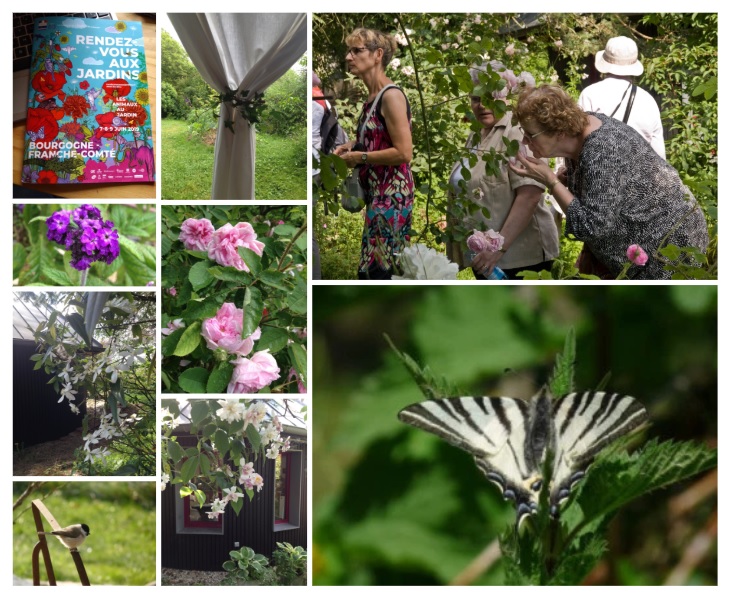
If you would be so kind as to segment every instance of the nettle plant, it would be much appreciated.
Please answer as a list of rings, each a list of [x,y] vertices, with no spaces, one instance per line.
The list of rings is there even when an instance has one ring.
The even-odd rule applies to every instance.
[[[180,485],[180,497],[192,496],[200,508],[210,503],[209,519],[224,513],[229,503],[237,516],[242,509],[244,496],[251,501],[264,485],[264,480],[254,469],[254,463],[261,454],[272,461],[290,448],[290,437],[283,437],[283,420],[289,414],[299,417],[299,405],[293,410],[288,401],[278,402],[271,400],[163,400],[162,441],[161,457],[162,465],[162,490],[169,484]],[[188,425],[190,434],[195,437],[195,445],[181,445],[176,429]],[[223,492],[213,499],[207,499],[207,491],[219,491]]]
[[[71,412],[78,414],[85,398],[102,403],[101,412],[87,413],[83,420],[83,445],[76,451],[74,471],[83,474],[149,475],[155,472],[155,294],[88,292],[84,293],[54,293],[28,294],[27,299],[48,311],[49,320],[39,323],[34,338],[39,344],[39,352],[32,356],[35,370],[42,370],[51,377],[49,381],[59,394],[58,403],[67,403]]]
[[[306,315],[307,303],[306,236],[306,213],[302,207],[199,207],[194,209],[167,206],[163,208],[162,247],[164,265],[162,269],[163,293],[162,318],[162,375],[163,389],[172,392],[207,393],[306,392]]]
[[[19,285],[126,285],[143,286],[154,283],[156,276],[155,234],[156,220],[154,208],[143,205],[56,205],[25,205],[14,205],[13,218],[14,241],[13,246],[13,280]]]
[[[508,397],[463,397],[454,385],[434,375],[428,367],[422,368],[410,356],[397,350],[387,336],[388,341],[421,390],[430,401],[407,407],[399,415],[403,421],[428,431],[475,455],[476,463],[488,480],[499,486],[505,497],[516,505],[516,522],[506,528],[499,539],[507,585],[578,585],[601,559],[608,546],[606,533],[611,520],[622,507],[642,495],[671,485],[717,466],[717,451],[699,443],[649,440],[632,451],[625,449],[638,441],[646,425],[642,405],[631,398],[604,393],[606,381],[587,394],[564,397],[574,392],[575,336],[573,330],[568,333],[563,353],[558,354],[553,376],[544,391],[556,410],[551,419],[561,421],[561,427],[546,440],[543,432],[536,433],[536,423],[542,420],[539,396],[527,404]],[[537,453],[540,446],[543,452],[538,476],[529,484],[526,474],[515,475],[515,469]],[[513,463],[508,454],[485,452],[481,447],[486,440],[489,447],[503,436],[510,440],[511,449],[525,459]],[[555,458],[561,455],[565,463],[578,463],[564,484],[555,482]],[[572,455],[597,452],[589,465]],[[487,424],[485,434],[476,434],[477,424]],[[518,405],[525,407],[531,418],[515,410]],[[493,422],[485,418],[495,411],[497,416]],[[512,424],[525,419],[532,424]],[[569,423],[573,420],[581,422],[577,427]],[[513,436],[520,431],[526,435]]]

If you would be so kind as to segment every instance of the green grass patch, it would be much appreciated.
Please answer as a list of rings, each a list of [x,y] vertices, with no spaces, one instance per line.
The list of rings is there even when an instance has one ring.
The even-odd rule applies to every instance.
[[[210,200],[213,170],[214,144],[205,142],[196,136],[189,139],[189,131],[187,123],[180,120],[164,119],[162,130],[162,198],[166,200]],[[255,170],[255,200],[303,200],[307,198],[307,153],[306,132],[301,135],[283,137],[257,132]]]
[[[30,505],[33,499],[41,499],[62,526],[83,522],[89,526],[90,534],[79,551],[83,560],[91,585],[145,585],[156,580],[156,553],[155,482],[48,482],[33,492],[13,514],[13,571],[16,576],[32,580],[32,549],[38,539]],[[79,582],[78,576],[70,552],[52,535],[47,540],[57,581]],[[14,501],[25,489],[29,483],[16,481],[13,486]],[[41,559],[41,578],[45,581],[45,570]],[[46,523],[45,530],[50,530]]]

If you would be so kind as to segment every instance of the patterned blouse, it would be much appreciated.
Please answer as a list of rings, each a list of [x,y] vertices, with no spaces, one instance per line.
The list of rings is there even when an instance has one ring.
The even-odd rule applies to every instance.
[[[409,237],[411,227],[414,186],[411,169],[408,162],[397,166],[377,165],[363,165],[360,169],[359,179],[366,196],[365,226],[362,238],[361,256],[359,266],[360,277],[389,278],[395,267],[396,255],[402,252]],[[359,121],[359,131],[365,127],[364,139],[367,152],[392,148],[393,144],[387,128],[385,119],[381,113],[381,106],[377,106],[368,123],[363,123],[372,103],[365,103]],[[411,111],[407,100],[407,118],[411,125]],[[381,97],[379,105],[384,101]],[[392,93],[391,89],[385,93]]]
[[[627,276],[632,279],[668,279],[672,275],[654,255],[660,246],[695,247],[704,253],[708,244],[708,231],[702,210],[689,190],[682,182],[677,171],[657,154],[644,138],[632,128],[617,120],[598,113],[589,113],[601,121],[603,125],[586,138],[578,161],[567,160],[567,184],[574,197],[568,208],[566,232],[585,242],[596,258],[603,263],[614,276],[618,275],[627,261],[627,248],[633,244],[640,245],[650,258],[645,266],[631,266]]]

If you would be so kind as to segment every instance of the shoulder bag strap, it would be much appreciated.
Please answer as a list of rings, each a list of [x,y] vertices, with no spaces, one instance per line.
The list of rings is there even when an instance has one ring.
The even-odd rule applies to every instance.
[[[627,124],[637,90],[637,85],[633,84],[627,107],[624,115],[623,122]]]
[[[381,97],[386,90],[390,88],[394,88],[398,87],[394,84],[388,84],[381,89],[375,98],[363,122],[364,127],[371,118]],[[359,128],[359,142],[363,145],[365,133],[364,128]]]
[[[610,117],[614,117],[615,114],[620,107],[628,92],[634,84],[630,83],[629,84],[620,100],[620,101],[614,110],[610,115]]]

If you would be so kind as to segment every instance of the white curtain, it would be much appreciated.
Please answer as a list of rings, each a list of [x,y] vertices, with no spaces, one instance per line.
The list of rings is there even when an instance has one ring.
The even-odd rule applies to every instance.
[[[230,89],[241,91],[263,92],[286,72],[307,50],[307,21],[305,13],[274,13],[270,14],[250,13],[200,13],[196,14],[168,14],[189,57],[206,82],[221,94]],[[223,123],[233,117],[229,107],[221,105],[215,151],[212,199],[233,200],[254,200],[254,176],[255,142],[254,130],[240,114],[236,114],[233,134]]]

